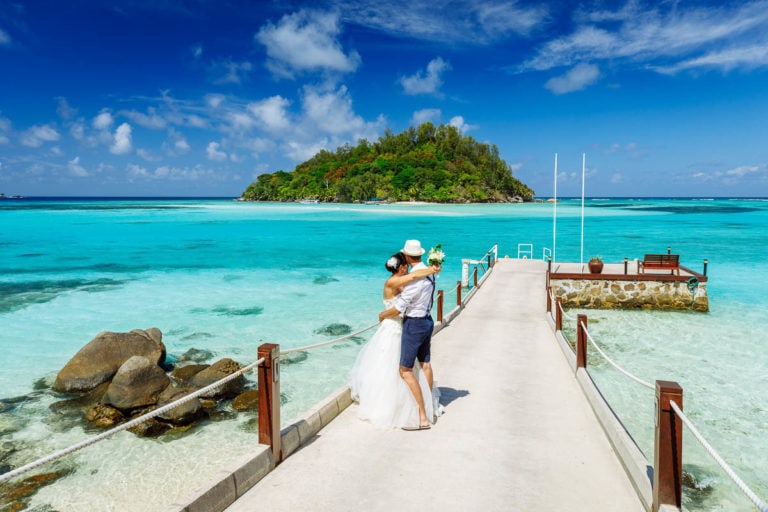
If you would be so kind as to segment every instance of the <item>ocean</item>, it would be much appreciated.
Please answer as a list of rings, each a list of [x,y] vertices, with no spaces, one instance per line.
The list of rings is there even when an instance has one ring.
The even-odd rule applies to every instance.
[[[768,336],[768,264],[768,199],[587,199],[584,205],[583,244],[581,199],[560,199],[555,223],[552,203],[440,205],[428,204],[377,205],[244,203],[226,199],[29,198],[0,201],[0,472],[17,467],[94,435],[94,431],[56,416],[48,407],[60,398],[47,389],[58,371],[78,350],[100,332],[159,327],[171,360],[194,347],[247,364],[255,360],[257,346],[268,341],[287,349],[329,340],[336,323],[355,331],[377,322],[386,260],[410,238],[419,239],[426,248],[441,243],[447,257],[437,288],[452,290],[461,278],[461,259],[480,259],[496,243],[501,257],[517,257],[520,244],[531,244],[535,259],[554,248],[556,261],[585,261],[595,254],[612,263],[670,250],[680,256],[681,264],[701,273],[706,258],[710,313],[643,311],[568,311],[588,314],[590,334],[616,362],[646,381],[675,380],[684,388],[685,413],[721,455],[764,501],[768,496],[766,453],[768,449],[768,356],[763,346]],[[256,444],[252,416],[244,412],[206,423],[182,435],[145,440],[124,432],[55,463],[70,473],[38,491],[30,501],[31,510],[160,510],[208,480],[220,466]],[[361,345],[374,331],[313,352],[282,368],[283,422],[289,421],[347,382],[348,372]],[[753,510],[751,504],[687,432],[685,436],[686,510],[725,511]],[[590,353],[590,372],[647,457],[653,458],[654,396]]]

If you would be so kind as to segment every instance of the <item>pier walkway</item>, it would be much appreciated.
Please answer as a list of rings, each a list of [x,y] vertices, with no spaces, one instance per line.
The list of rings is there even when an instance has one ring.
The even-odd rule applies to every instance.
[[[475,296],[455,319],[434,337],[432,349],[436,384],[441,390],[446,412],[429,431],[379,430],[356,418],[357,404],[351,406],[225,510],[229,512],[318,510],[323,511],[474,511],[641,511],[645,509],[583,394],[546,318],[545,265],[542,261],[501,259]]]

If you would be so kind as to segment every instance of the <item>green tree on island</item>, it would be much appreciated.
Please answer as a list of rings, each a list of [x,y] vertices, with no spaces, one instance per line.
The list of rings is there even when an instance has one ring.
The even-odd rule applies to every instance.
[[[462,136],[456,127],[441,124],[437,127],[428,122],[396,134],[389,130],[373,144],[362,138],[355,147],[345,144],[334,151],[322,150],[309,160],[296,166],[293,172],[280,171],[261,175],[243,192],[242,199],[253,201],[293,201],[310,198],[326,202],[350,202],[371,200],[402,201],[422,201],[452,203],[475,202],[506,202],[518,198],[527,201],[533,200],[534,191],[513,176],[510,166],[501,158],[495,145],[478,142],[470,136]]]

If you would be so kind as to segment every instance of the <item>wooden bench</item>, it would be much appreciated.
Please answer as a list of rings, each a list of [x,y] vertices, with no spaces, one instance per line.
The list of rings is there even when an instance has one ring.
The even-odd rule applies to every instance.
[[[672,275],[676,272],[679,277],[679,254],[645,254],[642,262],[640,262],[640,267],[643,274],[645,273],[645,269],[670,269]]]

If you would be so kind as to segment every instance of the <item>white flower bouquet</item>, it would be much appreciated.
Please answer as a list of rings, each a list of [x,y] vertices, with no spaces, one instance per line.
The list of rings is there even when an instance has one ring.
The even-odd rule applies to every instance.
[[[437,244],[428,251],[427,259],[428,265],[442,265],[445,258],[445,253],[443,252],[441,244]]]

